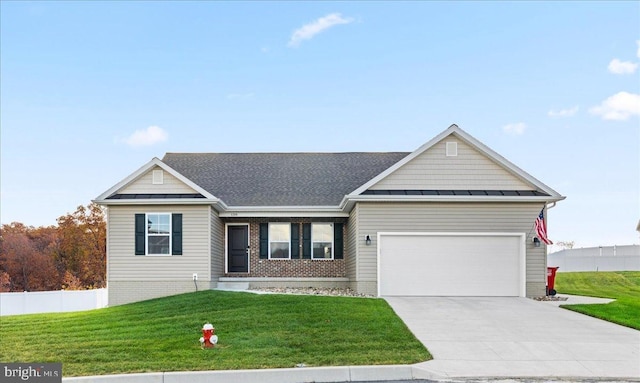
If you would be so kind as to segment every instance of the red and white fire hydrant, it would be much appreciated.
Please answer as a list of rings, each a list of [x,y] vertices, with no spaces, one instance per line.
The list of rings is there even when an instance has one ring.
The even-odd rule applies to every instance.
[[[202,333],[203,335],[200,339],[201,346],[204,348],[210,348],[215,346],[218,341],[218,337],[215,333],[215,328],[209,323],[205,323],[202,329]]]

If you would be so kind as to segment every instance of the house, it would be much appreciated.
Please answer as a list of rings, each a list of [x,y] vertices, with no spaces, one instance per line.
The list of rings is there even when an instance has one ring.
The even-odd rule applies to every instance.
[[[107,207],[107,274],[110,305],[235,284],[254,287],[348,287],[362,293],[379,295],[494,296],[540,296],[545,294],[546,267],[546,247],[533,244],[535,219],[547,205],[565,198],[487,147],[454,124],[413,152],[354,153],[167,153],[162,160],[155,158],[96,198],[95,202]]]

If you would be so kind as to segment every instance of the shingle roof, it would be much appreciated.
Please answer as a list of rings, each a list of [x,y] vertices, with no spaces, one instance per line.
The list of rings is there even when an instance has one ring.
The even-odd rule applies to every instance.
[[[387,152],[383,153],[352,152],[348,153],[167,153],[162,161],[198,185],[230,206],[337,206],[345,196],[376,176],[409,154],[408,152]]]

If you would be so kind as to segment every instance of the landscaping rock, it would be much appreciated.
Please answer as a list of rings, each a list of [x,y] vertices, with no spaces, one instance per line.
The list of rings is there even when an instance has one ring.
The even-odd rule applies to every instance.
[[[347,289],[337,288],[326,288],[307,287],[303,288],[250,288],[250,290],[257,291],[280,294],[310,295],[335,296],[362,297],[374,297],[371,295],[369,295],[358,293],[348,288]]]
[[[534,300],[539,301],[567,301],[568,299],[567,297],[553,296],[543,296],[541,297],[537,297],[533,298]]]

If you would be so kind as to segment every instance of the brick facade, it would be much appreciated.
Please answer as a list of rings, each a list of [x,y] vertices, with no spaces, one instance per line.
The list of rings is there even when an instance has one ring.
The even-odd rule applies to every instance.
[[[259,229],[260,223],[280,222],[293,223],[299,223],[302,231],[302,223],[320,222],[343,223],[343,230],[346,234],[346,218],[294,218],[288,219],[266,218],[251,218],[243,219],[240,218],[236,219],[227,219],[225,223],[249,223],[250,250],[249,273],[226,273],[224,277],[254,277],[321,278],[346,277],[345,259],[350,255],[345,250],[344,259],[335,259],[331,260],[325,259],[259,259],[259,253],[260,246]],[[225,249],[228,245],[224,242]],[[302,239],[302,232],[300,236]]]

